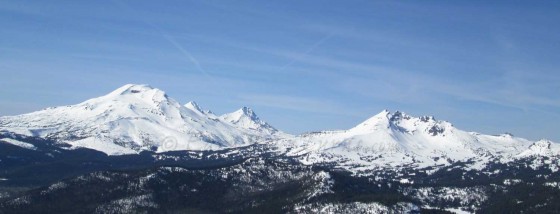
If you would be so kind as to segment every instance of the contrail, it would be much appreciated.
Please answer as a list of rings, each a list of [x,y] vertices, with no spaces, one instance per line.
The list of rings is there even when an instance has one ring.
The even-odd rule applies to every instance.
[[[145,24],[150,26],[151,27],[158,33],[167,41],[173,45],[177,50],[193,64],[195,65],[195,68],[205,76],[213,80],[212,76],[203,68],[198,60],[187,50],[181,45],[171,36],[165,31],[154,24],[149,20],[147,19],[141,18],[140,20]],[[131,13],[136,13],[134,9],[126,4],[127,3],[117,0],[113,0],[113,1],[124,9],[133,12]]]
[[[170,36],[164,33],[163,32],[163,37],[177,48],[190,62],[194,64],[197,69],[198,70],[206,76],[211,78],[211,77],[201,65],[197,59],[188,51],[185,49],[177,42]]]
[[[301,56],[294,59],[289,62],[281,67],[280,70],[283,70],[289,67],[295,63],[299,61],[303,58],[308,55],[317,48],[332,37],[335,34],[331,32],[316,42],[310,47],[305,51],[303,53]]]

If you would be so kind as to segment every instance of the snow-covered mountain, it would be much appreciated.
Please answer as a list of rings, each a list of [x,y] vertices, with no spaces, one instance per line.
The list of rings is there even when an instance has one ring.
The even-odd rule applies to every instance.
[[[243,124],[223,121],[209,111],[203,111],[195,102],[191,102],[184,106],[169,97],[165,92],[147,85],[136,85],[130,84],[121,87],[114,91],[104,96],[88,100],[80,104],[53,108],[22,115],[0,117],[0,130],[29,136],[33,136],[50,139],[69,144],[73,147],[83,147],[98,150],[112,155],[134,153],[144,150],[150,150],[160,152],[174,150],[209,150],[247,145],[268,140],[276,136],[270,134],[269,129],[263,131],[243,126],[247,124],[267,124],[258,119],[254,113],[251,118],[240,118]],[[275,130],[270,126],[266,127]]]
[[[558,156],[560,149],[559,145],[546,140],[534,142],[507,134],[496,136],[463,131],[456,128],[449,122],[437,120],[431,116],[413,117],[399,111],[392,113],[385,110],[349,130],[315,132],[302,135],[290,140],[282,140],[280,144],[289,150],[288,155],[301,156],[301,161],[309,164],[320,163],[334,163],[339,166],[354,171],[364,171],[382,168],[403,167],[421,168],[446,166],[459,162],[470,162],[469,168],[477,169],[485,167],[489,162],[507,162],[517,159],[530,156]]]
[[[414,117],[398,111],[393,113],[386,110],[347,130],[314,132],[297,136],[290,135],[278,130],[259,118],[250,108],[244,107],[234,112],[218,116],[208,110],[202,109],[197,103],[192,101],[183,106],[160,90],[146,85],[136,85],[128,84],[104,96],[88,100],[80,104],[53,108],[22,115],[0,117],[0,132],[9,132],[21,135],[39,137],[70,145],[74,148],[86,147],[112,155],[136,153],[146,150],[160,152],[179,150],[215,150],[249,145],[257,143],[266,143],[279,152],[283,152],[290,156],[298,157],[304,163],[334,163],[338,166],[357,172],[390,167],[412,167],[418,169],[422,168],[447,166],[459,162],[469,162],[468,167],[474,169],[484,168],[489,163],[503,163],[518,159],[530,157],[558,157],[560,153],[560,146],[556,143],[545,140],[535,142],[507,134],[496,136],[463,131],[454,127],[450,122],[437,120],[432,116]]]

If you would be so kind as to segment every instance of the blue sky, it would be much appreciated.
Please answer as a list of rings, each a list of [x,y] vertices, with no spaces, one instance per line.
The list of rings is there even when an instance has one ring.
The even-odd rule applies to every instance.
[[[127,83],[145,83],[164,90],[172,97],[184,103],[194,99],[203,107],[218,113],[234,111],[242,106],[252,107],[261,117],[280,129],[293,133],[329,129],[347,129],[384,109],[403,111],[415,116],[434,115],[439,119],[451,121],[458,128],[490,134],[510,133],[531,139],[548,138],[560,143],[560,1],[554,1],[374,1],[164,1],[20,1],[4,0],[0,5],[0,115],[20,114],[52,106],[73,104],[105,94]]]

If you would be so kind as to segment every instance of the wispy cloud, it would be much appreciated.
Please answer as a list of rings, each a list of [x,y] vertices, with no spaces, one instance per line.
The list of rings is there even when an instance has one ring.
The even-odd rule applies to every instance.
[[[188,60],[194,64],[198,71],[199,71],[206,76],[211,78],[211,77],[208,73],[202,66],[198,59],[196,58],[180,44],[172,37],[166,34],[162,34],[165,39],[167,40],[177,48]]]
[[[310,55],[305,52],[298,52],[286,50],[278,47],[260,47],[255,44],[229,41],[221,39],[205,38],[203,40],[215,42],[228,46],[292,60],[286,65],[293,65],[294,61],[300,64],[314,66],[304,69],[319,76],[332,75],[336,78],[334,87],[349,93],[360,94],[367,97],[403,103],[424,103],[430,100],[436,100],[445,99],[441,95],[451,96],[461,100],[467,100],[498,105],[510,108],[538,110],[543,105],[556,107],[560,105],[559,101],[553,98],[510,87],[515,84],[525,87],[542,83],[535,79],[535,82],[507,80],[508,85],[500,81],[498,76],[483,82],[475,81],[460,81],[459,79],[451,80],[428,73],[415,70],[405,70],[389,66],[385,67],[374,64],[369,64],[325,56]],[[275,66],[263,65],[264,69],[273,70]],[[303,69],[300,67],[293,67],[292,69]]]

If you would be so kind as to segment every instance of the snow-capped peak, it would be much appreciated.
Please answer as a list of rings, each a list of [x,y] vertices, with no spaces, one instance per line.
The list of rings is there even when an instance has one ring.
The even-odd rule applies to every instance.
[[[147,84],[127,84],[118,88],[109,94],[116,95],[122,95],[130,93],[142,93],[153,90],[160,90],[155,88]]]
[[[243,107],[236,111],[231,114],[232,118],[233,119],[237,121],[245,117],[247,117],[251,119],[251,120],[258,121],[256,120],[261,121],[251,108],[247,107]]]
[[[197,103],[193,101],[191,101],[184,105],[184,106],[189,109],[195,111],[195,112],[204,113],[203,111]]]
[[[254,112],[251,108],[246,107],[242,107],[242,108],[232,113],[225,114],[220,117],[222,120],[230,123],[238,127],[245,129],[262,131],[266,132],[270,134],[274,134],[279,131],[264,121],[261,120]]]
[[[415,133],[422,132],[434,136],[441,134],[447,129],[453,128],[452,124],[445,121],[438,121],[432,116],[413,117],[403,112],[399,111],[392,113],[387,110],[383,110],[383,111],[361,123],[348,131],[358,134],[362,134],[371,133],[380,130],[392,129],[396,131],[411,133]]]
[[[109,97],[114,98],[126,96],[133,96],[138,98],[147,99],[151,99],[154,101],[160,101],[167,100],[168,98],[167,94],[163,91],[159,89],[151,87],[150,85],[142,84],[127,84],[115,90],[104,97]]]

